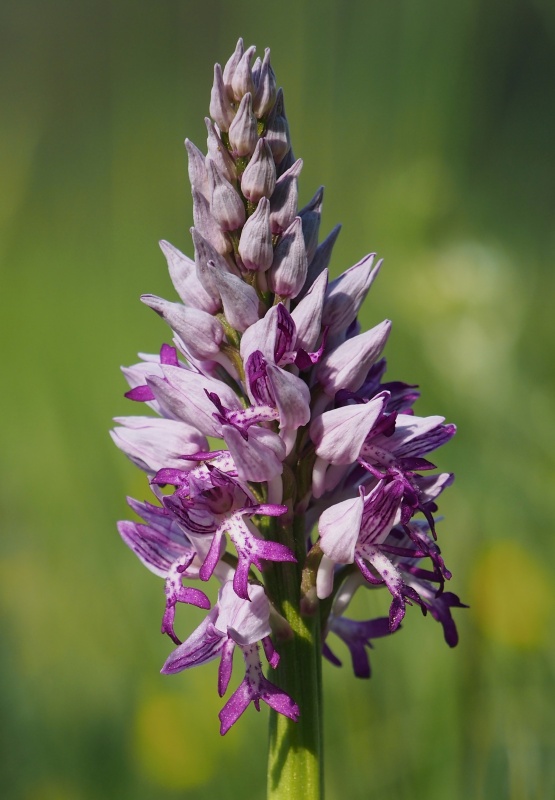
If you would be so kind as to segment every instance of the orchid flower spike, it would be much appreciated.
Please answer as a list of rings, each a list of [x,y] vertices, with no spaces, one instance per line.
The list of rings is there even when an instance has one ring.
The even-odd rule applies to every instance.
[[[119,522],[119,535],[146,568],[164,581],[165,607],[160,628],[174,644],[161,672],[172,675],[219,658],[217,692],[223,698],[231,682],[233,651],[240,649],[246,672],[219,712],[224,735],[252,703],[258,711],[261,701],[299,730],[315,705],[307,700],[320,671],[315,667],[322,655],[340,665],[328,637],[338,637],[347,646],[356,677],[369,678],[371,641],[397,632],[412,605],[441,623],[448,646],[458,641],[452,610],[463,606],[457,595],[443,590],[451,575],[438,548],[435,515],[439,496],[453,481],[452,473],[439,471],[427,458],[453,437],[456,428],[441,416],[418,416],[412,407],[419,394],[414,384],[384,381],[386,362],[382,355],[393,325],[377,316],[364,332],[357,315],[383,264],[372,252],[335,278],[332,254],[339,226],[318,244],[324,192],[321,186],[303,208],[297,204],[302,161],[293,157],[283,92],[277,85],[268,50],[254,62],[255,49],[240,41],[223,68],[216,63],[209,105],[207,154],[186,139],[193,206],[192,241],[181,250],[161,241],[176,294],[170,301],[148,293],[140,298],[168,326],[161,350],[124,369],[130,401],[142,404],[138,415],[118,417],[112,435],[115,444],[147,477],[151,499],[127,501],[138,520]],[[355,592],[364,587],[382,590],[389,603],[389,615],[367,620],[350,619],[344,615]],[[191,605],[208,612],[202,622],[180,638]],[[260,648],[271,671],[281,659],[290,666],[270,680],[264,673]],[[299,658],[309,648],[313,659]]]

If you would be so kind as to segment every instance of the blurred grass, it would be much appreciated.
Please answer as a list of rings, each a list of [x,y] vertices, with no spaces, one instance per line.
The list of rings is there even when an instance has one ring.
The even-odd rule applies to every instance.
[[[555,656],[553,629],[554,396],[553,274],[555,9],[547,0],[349,2],[283,2],[278,6],[191,2],[8,0],[0,9],[2,81],[0,239],[4,381],[0,497],[4,537],[0,565],[0,597],[4,629],[1,656],[2,796],[10,800],[75,800],[264,796],[266,722],[251,711],[222,741],[217,734],[216,674],[209,667],[169,679],[158,674],[169,647],[158,635],[163,587],[126,552],[115,531],[115,521],[126,514],[125,494],[146,497],[146,483],[112,446],[107,434],[111,416],[128,411],[117,366],[132,363],[138,350],[157,350],[164,328],[136,299],[144,291],[174,296],[156,242],[163,236],[190,253],[191,206],[182,141],[186,134],[201,146],[214,60],[225,60],[238,36],[271,49],[279,81],[284,87],[295,152],[304,158],[302,201],[326,184],[324,234],[339,220],[344,226],[332,264],[337,273],[374,248],[387,262],[365,308],[366,325],[391,316],[395,328],[388,348],[389,376],[421,384],[420,413],[443,413],[459,424],[459,436],[440,455],[440,468],[457,470],[457,482],[442,501],[441,543],[459,595],[473,607],[457,615],[462,641],[454,652],[445,647],[439,626],[410,609],[403,632],[375,646],[372,681],[358,683],[345,668],[325,667],[328,797],[543,800],[555,794],[553,705]],[[358,615],[371,614],[371,596],[357,599]]]

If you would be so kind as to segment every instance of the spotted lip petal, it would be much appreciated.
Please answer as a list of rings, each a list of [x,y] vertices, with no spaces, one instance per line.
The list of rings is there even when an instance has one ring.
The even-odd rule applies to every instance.
[[[270,612],[270,605],[263,588],[259,586],[252,586],[250,592],[250,602],[246,603],[235,594],[231,583],[226,583],[220,591],[219,600],[219,614],[214,624],[216,629],[223,634],[230,635],[237,644],[244,646],[249,645],[261,640],[270,635],[271,627],[269,622]]]
[[[161,632],[169,635],[176,644],[182,644],[174,631],[174,623],[177,604],[189,604],[205,609],[210,609],[210,602],[207,596],[199,589],[183,586],[182,578],[187,575],[187,571],[194,557],[194,552],[175,560],[171,566],[166,576],[165,592],[166,596],[166,606],[162,621]]]
[[[233,587],[237,596],[245,600],[249,600],[248,579],[251,564],[262,570],[262,560],[284,562],[293,562],[297,560],[286,545],[272,541],[266,541],[259,539],[247,525],[243,517],[261,514],[272,516],[278,516],[286,512],[286,506],[273,505],[265,504],[240,509],[223,521],[216,531],[207,556],[199,572],[201,580],[208,580],[211,576],[220,557],[221,544],[224,534],[228,534],[236,549],[238,557],[238,565],[234,576]]]
[[[235,646],[239,646],[243,654],[246,668],[244,679],[220,712],[221,734],[225,734],[253,701],[258,711],[261,700],[279,712],[296,721],[299,716],[299,708],[290,697],[263,676],[257,641],[262,640],[273,666],[277,666],[277,655],[268,639],[270,607],[262,587],[252,587],[252,601],[239,599],[227,581],[219,592],[218,601],[206,617],[192,634],[170,654],[162,669],[163,674],[176,673],[221,657],[219,676],[219,694],[223,695],[231,678],[232,654]]]
[[[220,730],[221,736],[225,734],[244,712],[252,701],[258,711],[261,700],[279,713],[288,717],[294,721],[298,721],[300,713],[298,706],[287,694],[265,678],[262,673],[256,645],[252,645],[242,649],[246,665],[246,673],[243,681],[220,712],[219,716],[221,724]]]

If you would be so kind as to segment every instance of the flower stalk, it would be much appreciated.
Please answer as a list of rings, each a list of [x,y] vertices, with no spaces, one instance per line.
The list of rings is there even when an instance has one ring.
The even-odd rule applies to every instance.
[[[271,710],[270,719],[268,767],[268,800],[302,799],[319,800],[323,797],[323,717],[322,694],[321,621],[318,607],[309,615],[301,614],[301,561],[289,564],[272,564],[265,574],[265,585],[275,607],[288,625],[288,634],[280,643],[280,662],[275,673],[275,682],[289,695],[296,698],[301,713],[297,723]],[[282,526],[282,539],[299,552],[304,548],[305,521],[303,515],[296,515],[286,529]]]
[[[291,719],[270,711],[269,753],[268,762],[268,800],[300,800],[304,798],[319,800],[323,797],[323,718],[320,620],[318,612],[313,618],[302,617],[297,609],[285,602],[283,612],[293,631],[292,640],[282,645],[280,651],[281,659],[275,675],[276,683],[291,696],[296,698],[300,712],[299,721],[295,724]]]
[[[298,184],[303,162],[293,156],[282,89],[278,90],[268,51],[253,63],[255,49],[240,42],[224,67],[216,64],[207,129],[207,155],[186,139],[193,204],[193,259],[165,241],[160,243],[179,300],[171,302],[147,293],[141,299],[171,328],[171,342],[123,371],[130,387],[126,397],[148,409],[143,415],[117,418],[112,436],[117,446],[149,477],[150,500],[127,500],[139,519],[119,522],[120,536],[149,570],[164,579],[166,603],[161,630],[175,644],[161,671],[170,675],[219,659],[217,691],[223,699],[219,729],[223,736],[252,703],[257,711],[266,703],[270,710],[268,797],[272,800],[320,800],[324,793],[322,730],[322,656],[336,666],[342,665],[332,648],[334,636],[347,647],[356,677],[369,678],[372,640],[396,633],[411,604],[441,623],[449,646],[458,643],[451,608],[463,606],[456,595],[443,589],[450,576],[436,541],[436,500],[454,476],[437,472],[426,456],[453,437],[456,428],[439,416],[419,417],[412,408],[419,395],[414,384],[383,380],[387,364],[382,355],[392,327],[387,319],[362,333],[357,315],[383,263],[372,252],[332,281],[328,273],[339,225],[319,244],[323,186],[302,209],[298,207]],[[389,615],[358,621],[345,615],[355,591],[380,588],[390,596]],[[206,618],[183,641],[178,633],[187,604],[207,610]],[[244,677],[232,691],[233,653],[238,647],[244,659]],[[217,597],[209,597],[201,588],[214,575],[220,586]]]

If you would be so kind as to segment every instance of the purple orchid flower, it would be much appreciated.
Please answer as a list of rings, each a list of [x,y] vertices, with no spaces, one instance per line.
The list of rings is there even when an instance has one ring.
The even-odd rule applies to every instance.
[[[231,678],[233,649],[241,648],[246,675],[220,712],[221,732],[225,734],[252,702],[257,710],[261,701],[294,722],[308,705],[282,682],[291,674],[304,679],[306,665],[290,665],[273,684],[264,676],[259,653],[260,642],[271,669],[280,660],[272,642],[298,638],[301,626],[314,627],[315,607],[321,600],[322,631],[337,635],[348,647],[356,677],[370,677],[370,641],[397,631],[409,605],[415,605],[441,623],[448,646],[458,643],[452,609],[465,606],[445,585],[451,578],[436,541],[435,516],[439,494],[453,482],[450,472],[437,472],[427,456],[452,439],[456,428],[439,416],[419,417],[412,409],[420,394],[415,384],[385,380],[386,362],[382,355],[392,327],[388,319],[363,332],[357,315],[383,264],[373,252],[336,277],[329,278],[338,225],[319,243],[324,187],[319,187],[304,208],[298,208],[298,180],[304,163],[293,154],[283,92],[278,88],[267,49],[261,59],[240,40],[225,66],[215,65],[207,127],[207,154],[186,139],[193,208],[192,245],[188,256],[166,241],[160,243],[177,296],[171,301],[147,293],[140,298],[170,327],[170,343],[123,371],[130,388],[125,395],[146,413],[116,418],[113,441],[147,475],[154,502],[128,501],[143,521],[123,521],[117,526],[124,541],[149,570],[165,580],[165,608],[161,629],[177,645],[161,671],[174,674],[219,657],[218,694],[225,695]],[[362,586],[387,590],[390,597],[389,618],[353,621],[344,615],[355,592]],[[189,604],[209,610],[205,620],[181,643],[174,629],[176,617]],[[194,584],[200,580],[209,594],[211,576],[221,584],[216,604]],[[340,662],[325,641],[322,654],[336,664]]]
[[[141,561],[148,569],[166,580],[166,606],[162,623],[162,633],[167,633],[175,642],[179,643],[173,626],[176,603],[191,604],[201,608],[210,608],[210,600],[200,589],[182,586],[182,577],[194,578],[199,576],[198,562],[195,570],[194,564],[197,554],[192,544],[165,509],[146,503],[140,503],[129,498],[128,502],[133,511],[142,517],[148,524],[126,521],[119,522],[118,528],[123,540],[136,554]]]
[[[242,651],[246,667],[244,679],[220,712],[221,734],[224,735],[252,702],[259,711],[261,700],[277,711],[296,721],[299,714],[299,708],[290,697],[263,676],[257,642],[261,641],[270,666],[275,668],[279,662],[279,657],[270,639],[271,628],[269,623],[270,607],[263,588],[259,586],[252,587],[250,601],[238,598],[231,582],[226,582],[220,590],[218,601],[205,619],[186,641],[171,654],[162,669],[163,674],[171,674],[208,662],[220,656],[220,665],[218,679],[218,691],[220,696],[224,695],[231,679],[233,650],[237,646]]]
[[[328,631],[337,635],[348,647],[351,657],[353,670],[356,677],[366,679],[371,677],[371,668],[367,648],[372,648],[371,639],[380,638],[391,634],[388,617],[384,617],[365,621],[358,621],[331,614],[328,620]],[[341,666],[341,662],[335,655],[326,641],[323,650],[323,655],[332,663],[337,666]]]

